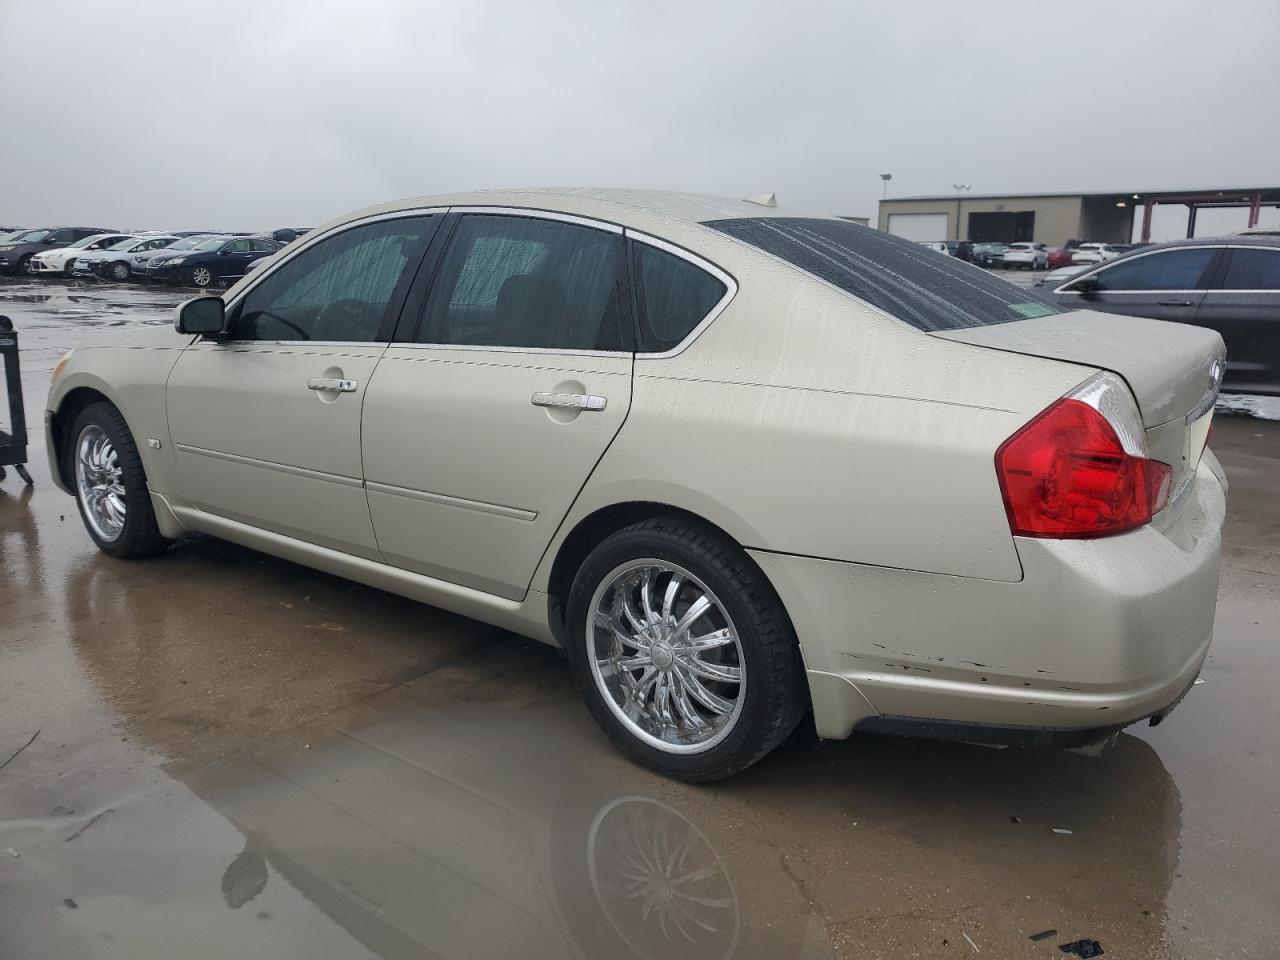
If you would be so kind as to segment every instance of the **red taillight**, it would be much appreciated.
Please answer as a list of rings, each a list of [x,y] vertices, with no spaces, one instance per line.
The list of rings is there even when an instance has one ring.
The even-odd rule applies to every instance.
[[[1127,453],[1113,427],[1099,411],[1081,400],[1068,398],[1057,401],[1002,444],[996,454],[996,469],[1013,534],[1021,536],[1052,538],[1091,538],[1120,533],[1144,525],[1167,503],[1172,471],[1168,464]]]

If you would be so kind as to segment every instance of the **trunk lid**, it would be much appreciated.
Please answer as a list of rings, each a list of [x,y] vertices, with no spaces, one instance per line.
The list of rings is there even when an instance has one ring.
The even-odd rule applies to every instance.
[[[1175,467],[1175,487],[1188,480],[1200,461],[1225,365],[1225,348],[1221,336],[1214,331],[1185,324],[1081,310],[986,326],[933,332],[932,336],[1009,352],[1059,360],[1114,372],[1126,381],[1136,400],[1145,427],[1150,455]]]

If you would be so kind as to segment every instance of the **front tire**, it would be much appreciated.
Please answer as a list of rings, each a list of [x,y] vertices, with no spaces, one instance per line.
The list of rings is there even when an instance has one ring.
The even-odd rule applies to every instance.
[[[201,288],[206,288],[211,285],[213,278],[212,271],[208,266],[202,265],[197,265],[189,270],[188,277],[189,283],[193,286]]]
[[[28,254],[20,259],[17,272],[29,276],[35,276],[37,272],[32,264],[32,255]]]
[[[740,548],[714,530],[670,516],[637,523],[612,535],[592,550],[576,574],[567,605],[570,661],[577,685],[595,719],[620,749],[639,764],[690,783],[720,780],[746,769],[782,742],[793,731],[809,704],[795,633],[772,587]]]
[[[127,263],[123,261],[116,261],[110,265],[108,272],[111,278],[116,281],[121,282],[128,280],[129,276],[129,267]]]
[[[71,441],[65,452],[65,475],[71,480],[80,514],[87,530],[99,549],[112,556],[123,558],[141,557],[163,551],[170,542],[158,529],[142,464],[134,441],[122,416],[114,406],[104,402],[89,405],[76,417],[69,435]]]

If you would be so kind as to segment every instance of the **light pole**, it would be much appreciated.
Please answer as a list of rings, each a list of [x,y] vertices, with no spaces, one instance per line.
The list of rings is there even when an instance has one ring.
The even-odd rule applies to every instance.
[[[952,185],[956,192],[957,199],[956,208],[956,213],[955,236],[951,238],[959,242],[961,229],[961,192],[971,190],[971,185],[957,183]]]
[[[883,173],[878,176],[883,181],[882,200],[887,199],[887,190],[889,181],[892,179],[892,174],[888,173]]]

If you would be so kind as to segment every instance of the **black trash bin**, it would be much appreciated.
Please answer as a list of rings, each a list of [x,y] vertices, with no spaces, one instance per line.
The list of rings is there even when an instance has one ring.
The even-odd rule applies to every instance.
[[[31,485],[33,481],[25,466],[27,459],[27,432],[19,367],[18,344],[18,335],[8,317],[0,315],[0,355],[3,359],[4,376],[8,407],[8,421],[0,420],[0,482],[7,478],[6,466],[13,466],[26,484]]]

